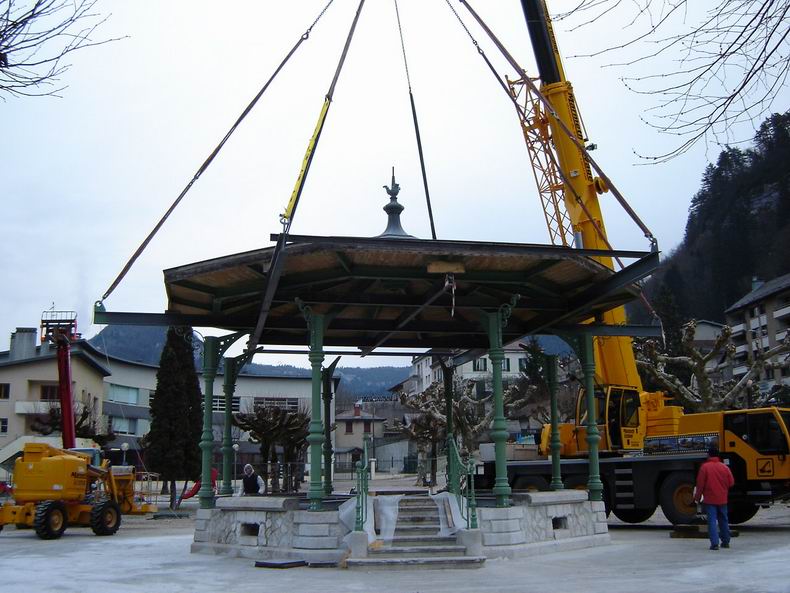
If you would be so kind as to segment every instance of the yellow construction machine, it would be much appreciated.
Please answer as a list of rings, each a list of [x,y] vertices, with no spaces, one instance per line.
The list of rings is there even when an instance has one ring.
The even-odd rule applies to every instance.
[[[110,466],[108,460],[99,460],[98,450],[92,454],[81,451],[59,449],[43,443],[28,443],[15,463],[12,496],[13,500],[0,507],[0,530],[7,524],[33,528],[41,539],[55,539],[60,537],[68,526],[90,526],[96,535],[112,535],[119,529],[122,514],[143,514],[156,511],[156,507],[145,501],[151,499],[152,485],[149,481],[146,488],[136,490],[137,477],[134,466]]]
[[[79,335],[76,331],[76,314],[72,312],[47,311],[42,316],[42,341],[51,340],[56,344],[59,380],[59,395],[61,411],[63,450],[43,443],[26,443],[22,455],[15,462],[13,476],[12,500],[0,506],[0,530],[9,523],[21,527],[33,527],[41,539],[55,539],[60,537],[68,526],[90,526],[96,535],[112,535],[119,529],[122,514],[143,514],[156,511],[156,507],[146,501],[151,499],[153,484],[149,475],[139,481],[134,466],[110,466],[109,460],[102,460],[98,450],[76,449],[70,361],[70,345]],[[142,489],[135,490],[137,482],[144,484]]]

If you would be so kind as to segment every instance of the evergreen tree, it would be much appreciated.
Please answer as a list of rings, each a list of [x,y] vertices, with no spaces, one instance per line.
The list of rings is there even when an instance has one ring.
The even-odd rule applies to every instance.
[[[156,392],[150,404],[151,427],[143,439],[146,463],[151,471],[161,474],[163,481],[170,482],[170,506],[174,509],[176,501],[175,481],[195,479],[200,474],[201,456],[199,445],[202,429],[201,393],[194,361],[192,343],[193,333],[191,328],[178,328],[170,327],[160,361]]]

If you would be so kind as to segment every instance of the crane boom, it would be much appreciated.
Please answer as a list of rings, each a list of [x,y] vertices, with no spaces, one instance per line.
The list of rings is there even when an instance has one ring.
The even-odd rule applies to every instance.
[[[524,102],[521,122],[552,240],[568,244],[568,223],[576,240],[586,248],[606,250],[610,248],[601,211],[598,195],[608,190],[606,183],[599,177],[594,176],[587,157],[579,147],[585,140],[578,108],[571,83],[566,78],[545,0],[521,0],[541,82],[541,92],[552,106],[556,117],[546,114],[522,80],[508,81],[514,98],[521,97]],[[596,382],[602,385],[617,385],[642,390],[642,384],[637,370],[631,337],[596,337],[594,342],[596,365]],[[611,325],[622,325],[626,323],[625,307],[619,307],[604,314],[601,322]],[[611,257],[597,257],[598,262],[614,270]],[[576,136],[572,139],[565,130],[569,130]],[[564,213],[557,197],[561,195]]]

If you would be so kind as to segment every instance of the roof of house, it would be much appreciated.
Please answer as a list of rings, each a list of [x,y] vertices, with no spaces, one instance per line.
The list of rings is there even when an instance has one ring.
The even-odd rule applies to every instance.
[[[743,308],[753,303],[758,302],[774,294],[790,287],[790,274],[786,274],[766,282],[750,292],[728,308],[724,313],[728,313]]]
[[[708,320],[702,319],[696,321],[698,326],[702,324],[710,325],[716,327],[721,328],[725,325],[724,324]]]
[[[105,377],[111,375],[110,369],[99,361],[105,355],[91,346],[86,340],[81,339],[76,341],[72,345],[71,354],[72,358],[78,358],[85,361],[88,365],[92,367]],[[55,348],[44,348],[42,352],[42,346],[37,346],[35,350],[35,355],[31,357],[19,359],[10,359],[10,351],[4,351],[0,352],[0,367],[9,367],[17,365],[34,363],[43,361],[56,360],[57,356],[57,352]]]
[[[387,418],[376,416],[373,414],[367,412],[361,411],[359,415],[355,415],[353,409],[352,411],[344,412],[336,415],[336,420],[347,420],[360,421],[364,420],[385,421]]]

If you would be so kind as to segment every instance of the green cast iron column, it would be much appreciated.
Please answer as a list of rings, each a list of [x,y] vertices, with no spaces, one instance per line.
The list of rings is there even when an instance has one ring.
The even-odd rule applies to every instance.
[[[551,439],[550,443],[552,466],[552,477],[550,486],[552,490],[562,490],[564,487],[561,476],[560,452],[561,446],[559,431],[559,427],[557,393],[557,355],[548,355],[545,357],[546,369],[546,379],[550,394],[551,418]]]
[[[506,455],[506,441],[508,435],[504,413],[504,398],[502,382],[502,364],[504,357],[502,329],[507,323],[512,311],[512,307],[520,297],[516,294],[511,300],[510,304],[501,305],[496,313],[485,313],[490,346],[489,355],[492,364],[493,382],[494,417],[490,434],[495,444],[495,482],[493,490],[496,500],[496,507],[506,507],[510,505],[510,499],[511,489],[508,482]]]
[[[206,509],[215,507],[215,499],[211,484],[211,472],[213,448],[212,409],[214,380],[216,376],[219,359],[220,339],[214,336],[207,336],[204,341],[203,364],[204,393],[203,414],[203,427],[200,444],[201,454],[201,487],[198,493],[200,508]]]
[[[442,361],[440,361],[443,375],[443,380],[445,397],[446,415],[447,449],[447,489],[450,493],[457,494],[460,492],[460,469],[457,464],[458,461],[453,453],[452,445],[455,439],[454,432],[453,405],[453,368],[448,366]]]
[[[228,495],[233,494],[232,481],[233,446],[232,439],[232,433],[231,429],[232,425],[232,401],[235,390],[238,371],[238,364],[236,358],[226,358],[225,359],[223,388],[225,404],[224,417],[224,427],[222,449],[223,466],[222,477],[222,484],[219,490],[219,494]]]
[[[587,433],[586,440],[588,444],[588,483],[589,497],[591,501],[603,501],[603,485],[600,478],[598,447],[600,436],[597,424],[597,415],[594,378],[595,368],[595,361],[593,351],[593,337],[586,333],[581,339],[583,343],[583,367],[587,407]]]
[[[331,403],[333,395],[332,392],[332,378],[336,367],[341,357],[339,355],[333,363],[326,368],[322,370],[323,398],[323,414],[324,422],[323,426],[324,434],[323,450],[324,460],[324,495],[329,496],[333,493],[332,472],[332,465],[333,449],[331,439]]]
[[[321,469],[322,445],[324,439],[321,418],[321,369],[324,358],[323,347],[324,315],[314,313],[309,307],[298,301],[297,303],[307,322],[310,335],[309,359],[311,366],[312,392],[311,403],[311,419],[307,440],[309,444],[310,456],[310,484],[308,494],[309,510],[314,511],[321,510],[324,489],[322,485]]]

